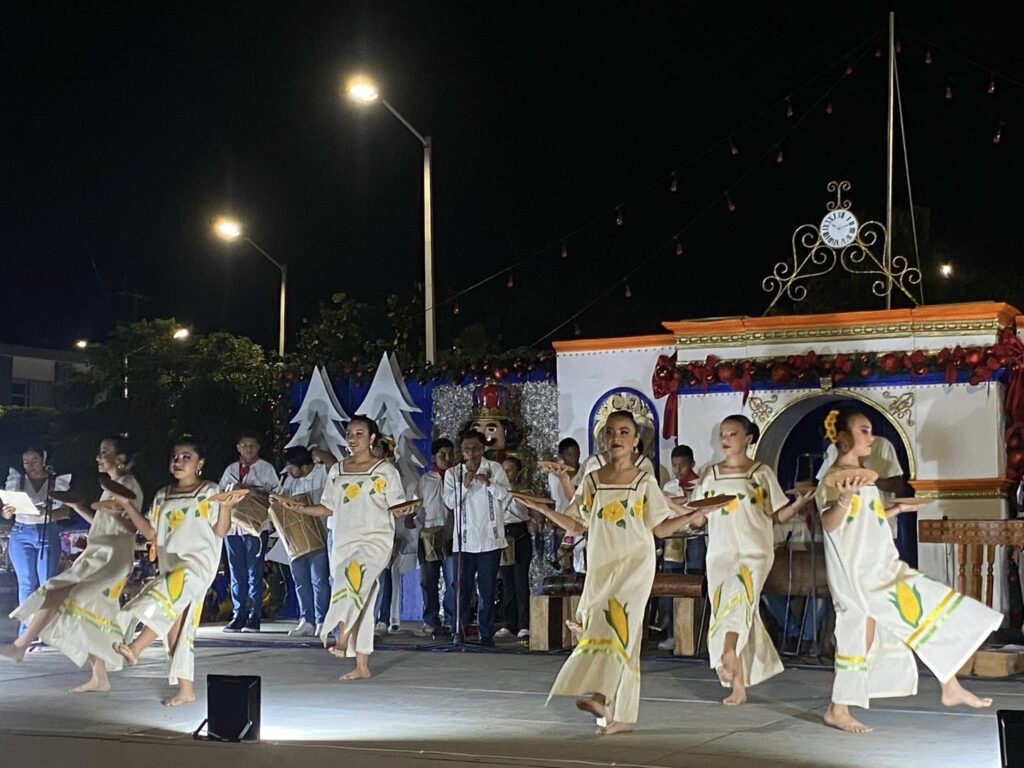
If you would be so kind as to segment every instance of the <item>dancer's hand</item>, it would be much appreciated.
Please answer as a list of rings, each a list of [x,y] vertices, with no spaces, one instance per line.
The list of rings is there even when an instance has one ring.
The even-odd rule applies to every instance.
[[[221,507],[230,509],[237,505],[238,503],[248,495],[248,491],[244,489],[229,491],[227,498],[220,502]]]
[[[300,501],[287,497],[272,493],[269,497],[272,502],[285,509],[295,512],[300,512],[305,506]]]
[[[15,514],[15,507],[11,505],[4,505],[0,511],[3,518],[9,520],[13,518]]]

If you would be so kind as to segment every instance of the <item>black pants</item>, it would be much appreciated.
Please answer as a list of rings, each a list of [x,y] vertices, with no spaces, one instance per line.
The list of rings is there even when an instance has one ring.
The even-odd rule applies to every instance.
[[[529,577],[533,551],[532,536],[528,533],[527,523],[505,525],[506,536],[515,539],[515,561],[513,565],[500,566],[499,576],[502,581],[502,612],[507,628],[513,633],[529,628],[530,588]]]

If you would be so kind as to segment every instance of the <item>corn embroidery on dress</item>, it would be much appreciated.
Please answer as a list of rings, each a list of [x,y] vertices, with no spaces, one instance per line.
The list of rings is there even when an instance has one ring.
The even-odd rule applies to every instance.
[[[595,472],[586,476],[563,514],[580,521],[586,528],[588,536],[588,571],[577,613],[583,632],[578,644],[560,671],[548,695],[580,695],[595,693],[604,694],[609,720],[625,723],[636,723],[640,693],[640,656],[644,611],[652,588],[656,564],[654,538],[651,529],[672,515],[658,484],[650,474],[641,470],[629,485],[601,485]]]
[[[221,556],[222,540],[214,531],[221,505],[208,499],[220,490],[215,482],[205,481],[190,493],[174,492],[172,485],[161,488],[155,496],[149,518],[156,532],[159,575],[146,584],[140,593],[125,605],[124,612],[153,630],[162,640],[169,659],[168,681],[175,685],[179,678],[194,681],[194,639],[201,617],[205,596],[216,575]],[[171,649],[168,643],[168,634],[178,617],[184,614],[175,647]]]
[[[710,666],[714,669],[720,666],[725,637],[728,632],[737,632],[736,653],[743,673],[745,687],[755,685],[783,671],[782,663],[760,617],[759,606],[761,591],[774,560],[773,513],[790,503],[772,470],[758,462],[743,474],[724,474],[716,464],[705,470],[690,496],[694,499],[711,497],[722,494],[735,495],[735,499],[723,508],[709,512],[707,516],[708,543],[706,569],[712,613],[708,634]]]
[[[11,617],[26,623],[41,606],[48,592],[71,587],[66,599],[40,634],[40,639],[47,645],[57,649],[78,666],[83,666],[90,654],[104,661],[109,671],[121,670],[124,659],[111,648],[113,643],[123,641],[130,627],[130,618],[121,612],[119,598],[133,567],[135,534],[133,529],[125,528],[115,516],[96,511],[89,531],[87,547],[66,571],[48,580],[12,613]],[[133,491],[135,504],[142,506],[143,492],[133,476],[125,475],[114,479]],[[101,501],[116,498],[108,491],[103,491]]]
[[[330,603],[323,627],[321,638],[326,646],[329,633],[342,621],[347,629],[353,627],[366,608],[371,615],[361,622],[357,633],[350,633],[345,655],[352,657],[357,653],[368,654],[373,653],[374,625],[372,613],[380,574],[390,563],[395,537],[395,520],[388,507],[406,501],[402,483],[397,468],[382,459],[365,472],[347,472],[340,461],[331,468],[321,502],[333,512],[333,549],[330,555],[333,583]]]
[[[951,679],[993,630],[1000,626],[1003,615],[902,563],[892,537],[878,489],[874,486],[864,486],[855,491],[840,527],[824,536],[828,583],[836,613],[835,678],[832,697],[833,703],[869,708],[870,699],[916,694],[918,675],[915,653],[943,684]],[[820,484],[816,495],[819,510],[824,510],[838,503],[839,490]],[[868,617],[877,622],[871,649],[866,648],[866,626]]]

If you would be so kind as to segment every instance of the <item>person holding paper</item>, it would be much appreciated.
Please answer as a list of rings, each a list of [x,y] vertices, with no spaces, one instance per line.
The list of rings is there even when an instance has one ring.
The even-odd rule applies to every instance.
[[[6,520],[14,519],[9,544],[9,556],[17,577],[19,604],[24,603],[42,584],[57,574],[61,549],[58,530],[52,523],[53,512],[58,505],[50,496],[50,492],[69,490],[71,474],[54,476],[46,464],[47,452],[39,446],[29,446],[22,452],[22,470],[11,467],[5,486],[5,491],[27,493],[35,512],[18,511],[6,499],[0,512]],[[20,624],[19,635],[25,633],[26,625]]]

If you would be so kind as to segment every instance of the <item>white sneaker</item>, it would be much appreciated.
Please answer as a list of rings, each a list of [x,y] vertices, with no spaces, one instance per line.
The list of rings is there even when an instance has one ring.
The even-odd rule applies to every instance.
[[[303,619],[295,628],[288,632],[288,637],[308,637],[316,634],[314,627],[309,623]]]
[[[314,635],[318,637],[322,634],[323,628],[323,623],[316,623],[314,630]]]
[[[387,625],[383,622],[377,622],[374,629],[374,635],[384,635],[387,631]]]
[[[517,639],[525,639],[530,637],[530,630],[523,627],[517,634]]]
[[[669,637],[664,640],[658,643],[657,647],[661,650],[673,650],[675,645],[674,637]]]
[[[513,637],[511,631],[506,628],[503,628],[494,633],[493,637],[496,639],[509,639]]]

